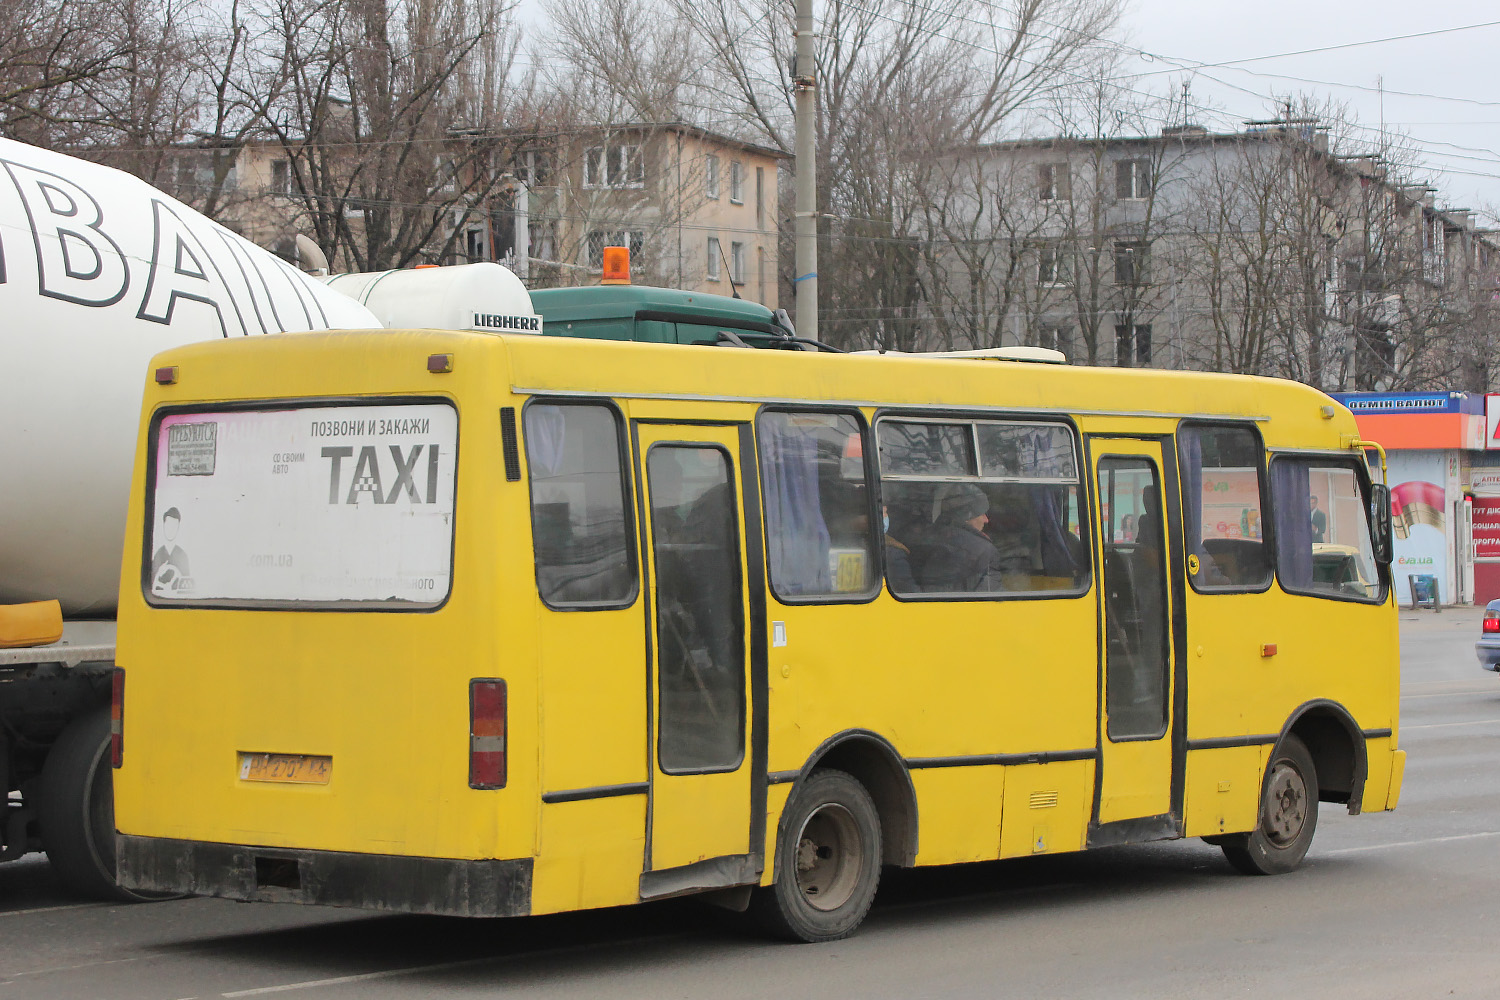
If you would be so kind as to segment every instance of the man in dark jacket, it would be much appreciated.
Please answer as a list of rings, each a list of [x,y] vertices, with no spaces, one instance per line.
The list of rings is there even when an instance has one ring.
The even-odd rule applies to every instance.
[[[996,548],[981,530],[988,522],[989,501],[983,491],[974,485],[960,484],[942,501],[930,548],[918,574],[918,581],[926,592],[988,592],[1000,589],[1001,560]]]

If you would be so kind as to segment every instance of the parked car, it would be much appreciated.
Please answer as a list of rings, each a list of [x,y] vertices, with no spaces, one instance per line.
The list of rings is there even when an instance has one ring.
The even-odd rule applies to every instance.
[[[1500,600],[1492,600],[1487,605],[1482,625],[1481,635],[1476,644],[1476,653],[1481,666],[1485,669],[1500,672]]]

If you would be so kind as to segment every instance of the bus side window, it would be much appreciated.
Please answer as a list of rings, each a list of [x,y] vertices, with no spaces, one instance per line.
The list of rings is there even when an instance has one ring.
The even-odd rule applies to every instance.
[[[891,590],[900,596],[921,592],[956,596],[1085,591],[1092,571],[1079,520],[1080,492],[1075,438],[1069,426],[1051,422],[890,418],[877,422],[883,497],[890,515],[889,535],[906,549],[911,570],[905,587],[891,573]]]
[[[1291,593],[1381,603],[1385,597],[1384,576],[1374,557],[1366,491],[1354,464],[1334,459],[1277,457],[1271,466],[1277,568],[1282,588]]]
[[[619,421],[611,407],[595,404],[559,404],[534,402],[524,410],[525,443],[530,476],[534,553],[538,593],[550,608],[585,609],[626,606],[634,601],[636,576],[630,533]]]
[[[871,597],[876,586],[875,525],[871,525],[871,506],[864,461],[864,428],[853,413],[767,410],[758,417],[757,428],[765,503],[767,552],[772,590],[781,599],[863,600]]]
[[[1184,425],[1178,432],[1185,538],[1188,552],[1198,558],[1198,571],[1190,576],[1193,587],[1200,592],[1238,592],[1263,590],[1270,584],[1272,569],[1264,537],[1262,499],[1264,494],[1261,471],[1264,448],[1258,433],[1251,427],[1219,425]]]

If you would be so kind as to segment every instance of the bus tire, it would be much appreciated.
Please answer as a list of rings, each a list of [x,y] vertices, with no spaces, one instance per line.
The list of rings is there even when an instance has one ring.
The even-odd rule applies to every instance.
[[[868,790],[850,774],[836,769],[818,769],[797,784],[783,814],[773,883],[755,891],[751,909],[763,927],[772,935],[789,941],[811,943],[837,940],[848,936],[861,924],[873,901],[880,878],[882,852],[880,818]]]
[[[89,898],[130,902],[174,898],[173,894],[139,892],[119,887],[115,881],[115,837],[111,765],[109,759],[110,719],[107,709],[98,709],[73,721],[50,748],[41,773],[37,812],[43,847],[59,880],[72,892]]]
[[[1319,792],[1314,762],[1304,743],[1297,736],[1289,734],[1282,740],[1267,769],[1258,824],[1253,832],[1222,837],[1220,846],[1231,865],[1243,873],[1253,875],[1271,875],[1289,873],[1301,863],[1311,844],[1317,824]]]

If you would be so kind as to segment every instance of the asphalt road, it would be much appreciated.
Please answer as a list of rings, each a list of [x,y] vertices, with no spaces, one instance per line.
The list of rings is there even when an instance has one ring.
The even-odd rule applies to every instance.
[[[1492,933],[1500,916],[1500,676],[1479,671],[1472,652],[1480,611],[1402,612],[1403,742],[1409,756],[1402,803],[1396,813],[1353,817],[1326,806],[1305,866],[1289,876],[1257,879],[1234,874],[1217,850],[1195,840],[888,875],[864,928],[851,940],[818,946],[777,945],[758,938],[729,914],[686,902],[513,921],[371,916],[355,912],[198,899],[139,906],[79,904],[62,895],[40,857],[0,867],[0,998],[105,998],[115,1000],[282,996],[320,1000],[525,995],[529,998],[822,997],[1207,998],[1230,997],[1407,998],[1500,997],[1500,950]]]

